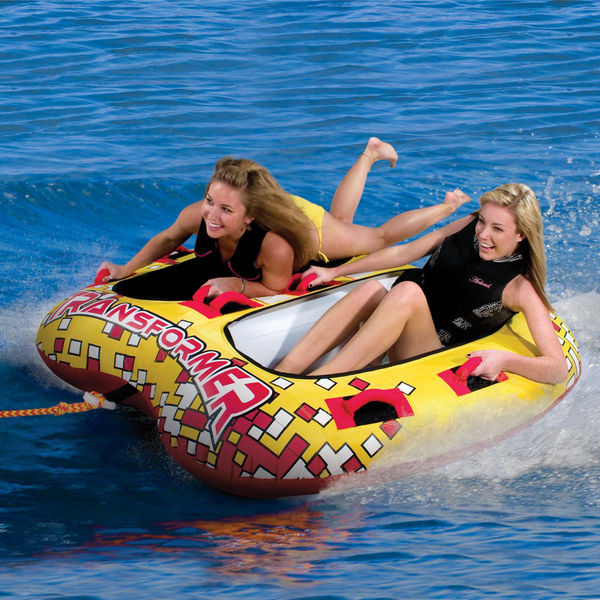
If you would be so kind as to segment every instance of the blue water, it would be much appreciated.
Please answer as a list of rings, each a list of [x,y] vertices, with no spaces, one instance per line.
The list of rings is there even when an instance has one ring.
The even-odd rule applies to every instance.
[[[441,469],[382,485],[375,479],[358,491],[331,490],[318,496],[266,501],[244,500],[220,494],[187,476],[165,453],[147,419],[128,411],[0,421],[0,597],[25,599],[200,598],[388,599],[405,598],[600,598],[600,486],[600,344],[599,340],[600,154],[600,7],[594,2],[556,0],[453,2],[284,1],[87,0],[83,2],[6,0],[0,4],[0,245],[3,262],[0,281],[0,408],[26,408],[79,400],[79,396],[44,369],[33,345],[38,324],[51,304],[91,281],[101,259],[126,260],[149,237],[172,221],[181,208],[200,196],[214,160],[225,154],[247,155],[267,165],[287,189],[327,206],[336,185],[371,134],[395,143],[401,158],[395,170],[378,163],[371,174],[356,221],[373,225],[392,213],[438,201],[446,190],[459,186],[473,196],[507,181],[524,181],[538,192],[546,222],[550,296],[579,339],[584,362],[581,380],[565,401],[535,425],[495,448]]]

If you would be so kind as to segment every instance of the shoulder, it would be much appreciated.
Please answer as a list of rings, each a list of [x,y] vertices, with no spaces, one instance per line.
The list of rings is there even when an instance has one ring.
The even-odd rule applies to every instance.
[[[203,219],[202,206],[202,200],[189,205],[182,209],[177,218],[176,223],[187,230],[189,230],[193,233],[197,232]]]
[[[179,217],[186,219],[202,219],[202,213],[203,201],[199,201],[188,205],[181,210]]]
[[[421,239],[425,239],[429,238],[431,248],[430,251],[441,245],[445,239],[461,232],[476,219],[474,215],[468,215],[452,222],[439,229],[424,235]]]
[[[473,225],[476,220],[477,215],[474,213],[458,219],[441,228],[439,231],[443,239],[450,236],[463,231],[470,225]]]
[[[294,257],[294,251],[291,245],[281,236],[273,231],[270,231],[266,233],[262,242],[258,259],[261,263],[277,261],[293,261]]]
[[[532,309],[542,308],[545,312],[547,310],[538,294],[529,280],[524,275],[518,275],[507,284],[503,293],[503,304],[512,310],[518,312],[526,312]]]

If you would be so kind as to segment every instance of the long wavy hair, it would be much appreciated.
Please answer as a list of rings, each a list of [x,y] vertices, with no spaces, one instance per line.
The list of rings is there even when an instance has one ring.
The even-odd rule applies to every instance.
[[[294,270],[301,268],[316,256],[317,250],[312,242],[311,230],[314,226],[307,216],[299,209],[291,197],[279,184],[267,169],[251,159],[238,159],[228,156],[217,161],[215,169],[207,188],[215,181],[223,182],[242,192],[242,201],[249,215],[258,226],[267,231],[272,231],[282,237],[292,246],[294,253]]]
[[[508,208],[514,216],[518,232],[525,237],[520,243],[520,249],[528,264],[525,274],[544,304],[549,310],[553,310],[545,292],[546,276],[546,259],[543,235],[543,221],[538,201],[533,190],[524,184],[516,183],[509,183],[487,192],[480,199],[480,206],[482,207],[489,203]]]

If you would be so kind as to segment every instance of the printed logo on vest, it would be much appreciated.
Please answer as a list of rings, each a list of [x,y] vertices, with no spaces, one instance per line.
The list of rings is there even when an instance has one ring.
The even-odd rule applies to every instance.
[[[492,287],[492,283],[487,283],[477,276],[472,276],[469,281],[476,284],[484,287],[488,289]]]

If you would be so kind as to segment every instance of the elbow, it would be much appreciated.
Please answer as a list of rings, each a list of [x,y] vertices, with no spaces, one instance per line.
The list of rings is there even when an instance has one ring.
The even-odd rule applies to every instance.
[[[569,369],[567,367],[565,363],[560,370],[559,368],[559,373],[558,377],[559,381],[556,383],[562,383],[566,381],[568,377],[569,373]]]
[[[555,384],[560,384],[564,382],[567,378],[569,374],[569,370],[563,356],[555,362],[553,366],[548,378],[548,383]]]
[[[282,294],[286,291],[285,289],[279,290],[274,290],[266,287],[264,293],[261,293],[260,296],[268,297],[271,296],[275,296],[281,294]]]
[[[268,286],[261,282],[262,284],[262,289],[259,294],[255,294],[251,297],[263,296],[265,297],[278,295],[287,292],[288,286],[286,285],[282,287],[281,285],[272,287]]]
[[[525,377],[543,384],[555,385],[562,384],[567,378],[569,373],[569,369],[563,356],[558,357],[554,356],[542,355],[533,359],[535,362],[530,363],[530,367],[522,370],[513,370]],[[536,361],[539,361],[537,368],[533,367]],[[509,367],[507,370],[512,371]]]

